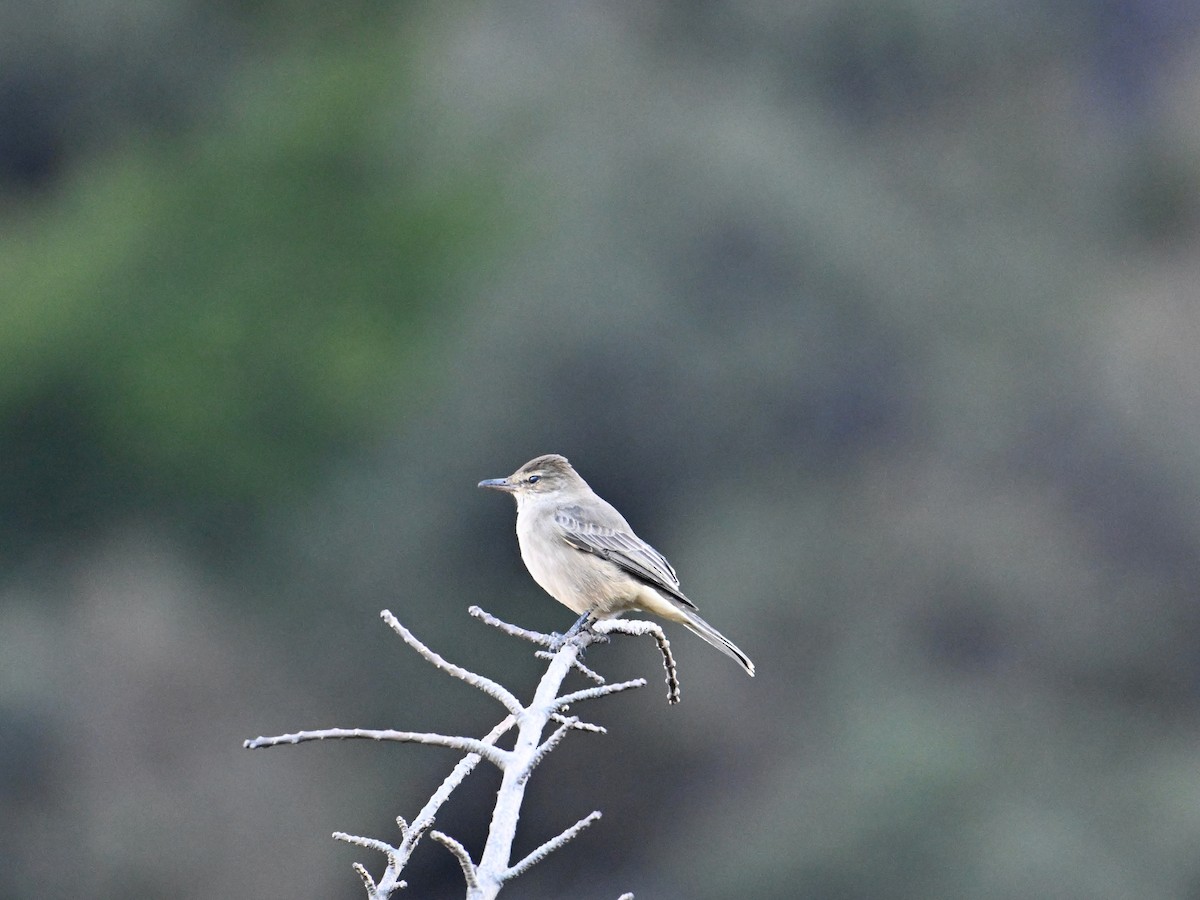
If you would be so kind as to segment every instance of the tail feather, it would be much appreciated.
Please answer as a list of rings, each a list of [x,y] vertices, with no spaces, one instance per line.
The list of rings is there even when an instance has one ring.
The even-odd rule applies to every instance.
[[[679,612],[685,613],[680,620],[687,628],[707,642],[739,663],[752,678],[755,674],[755,668],[753,663],[745,653],[693,611],[679,608]]]

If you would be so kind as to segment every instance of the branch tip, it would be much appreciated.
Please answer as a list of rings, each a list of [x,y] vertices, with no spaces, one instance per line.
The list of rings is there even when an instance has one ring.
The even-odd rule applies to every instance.
[[[542,860],[552,852],[558,849],[574,838],[585,829],[602,817],[601,811],[594,811],[578,821],[555,837],[545,842],[517,863],[506,870],[501,879],[506,881],[523,873]]]
[[[680,685],[677,674],[677,670],[668,639],[660,626],[656,623],[644,620],[608,619],[594,624],[593,628],[600,634],[619,633],[633,636],[652,635],[662,656],[668,690],[668,703],[673,705],[680,701]]]
[[[513,715],[519,715],[523,707],[515,696],[500,684],[484,676],[449,662],[423,643],[388,610],[383,610],[380,617],[411,647],[428,662],[438,669],[465,682],[497,700]]]
[[[478,619],[483,623],[497,629],[506,634],[537,644],[548,646],[553,642],[552,636],[510,624],[494,616],[477,606],[473,606],[468,609],[469,614]]]
[[[377,839],[354,835],[343,832],[334,832],[332,835],[333,839],[369,849],[376,850],[388,856],[389,861],[393,859],[397,850],[383,841]]]
[[[583,689],[560,697],[557,702],[559,710],[563,709],[570,704],[644,686],[648,683],[644,679],[641,678],[619,683],[601,685],[591,688]]]
[[[538,746],[527,764],[527,771],[532,772],[556,746],[560,743],[567,733],[573,729],[579,723],[579,719],[575,717],[567,717],[559,726],[542,744]]]
[[[596,672],[586,665],[578,658],[571,661],[574,668],[586,677],[598,684],[604,684],[606,680],[603,676]]]
[[[456,858],[460,865],[469,891],[478,889],[477,870],[468,852],[463,845],[453,838],[439,831],[430,831],[431,838],[443,844]]]
[[[444,735],[436,733],[419,733],[390,730],[333,728],[313,731],[306,731],[266,738],[262,737],[246,743],[255,747],[268,747],[312,741],[362,739],[426,744],[446,747],[477,755],[501,769],[508,764],[509,752],[500,749],[487,742],[468,737]]]
[[[553,721],[563,724],[570,724],[570,727],[576,730],[586,731],[603,734],[608,733],[605,727],[582,721],[575,717],[564,716],[561,712],[551,713],[550,717]]]
[[[359,876],[370,898],[376,894],[377,887],[376,883],[368,871],[362,864],[356,862],[351,864],[353,869]]]

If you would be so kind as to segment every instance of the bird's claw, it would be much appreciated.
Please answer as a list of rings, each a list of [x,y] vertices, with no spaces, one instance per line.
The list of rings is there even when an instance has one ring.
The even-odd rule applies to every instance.
[[[592,630],[592,621],[589,613],[585,613],[577,620],[567,632],[562,634],[555,632],[551,633],[551,638],[548,648],[552,653],[558,652],[563,646],[583,633],[587,634],[588,640],[579,642],[579,655],[581,659],[587,646],[591,642],[599,642],[606,643],[610,640],[609,636],[598,634]]]

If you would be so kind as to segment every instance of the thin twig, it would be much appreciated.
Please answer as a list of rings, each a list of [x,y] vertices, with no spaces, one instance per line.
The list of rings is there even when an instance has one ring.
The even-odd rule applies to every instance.
[[[619,683],[609,684],[583,689],[561,697],[557,700],[560,709],[574,703],[632,689],[639,688],[646,685],[646,680],[642,678]]]
[[[358,874],[362,881],[369,897],[374,897],[377,886],[373,879],[365,867],[356,862],[352,864],[353,870]]]
[[[388,730],[330,728],[322,730],[306,731],[270,737],[261,737],[243,742],[245,747],[251,749],[267,748],[287,744],[295,744],[311,741],[355,739],[366,739],[380,741],[411,742],[447,747],[467,753],[476,754],[502,770],[508,763],[509,753],[476,739],[458,736],[451,736],[434,733],[418,733]]]
[[[420,836],[430,827],[440,806],[446,802],[450,795],[475,767],[482,756],[476,753],[471,753],[464,757],[449,774],[409,825],[405,841],[410,854]],[[515,717],[509,716],[492,729],[482,740],[483,744],[492,745],[516,723]]]
[[[668,689],[668,704],[677,704],[680,700],[680,684],[678,679],[676,665],[670,649],[670,645],[661,627],[655,623],[644,620],[610,619],[593,624],[593,630],[600,634],[620,633],[634,636],[649,635],[653,636],[662,657]]]
[[[604,677],[590,668],[581,661],[577,659],[573,661],[573,667],[586,677],[598,684],[603,684],[607,681]]]
[[[388,855],[388,866],[379,881],[378,896],[387,897],[405,884],[399,877],[422,837],[431,827],[439,809],[464,779],[476,766],[482,757],[471,752],[462,758],[410,823],[398,815],[396,820],[402,836],[402,843],[395,853]],[[515,717],[509,715],[481,740],[491,746],[515,724]],[[375,900],[374,894],[369,900]]]
[[[527,774],[532,772],[543,760],[562,740],[568,732],[572,730],[579,720],[572,717],[567,719],[544,741],[536,748],[533,754],[529,759],[526,768]]]
[[[404,641],[435,667],[465,682],[497,700],[513,715],[520,715],[522,706],[516,697],[499,683],[448,661],[429,648],[418,639],[388,610],[382,610],[381,617]]]
[[[601,812],[594,811],[555,837],[545,842],[517,863],[506,870],[502,879],[506,881],[520,875],[571,840],[593,823],[601,818]]]
[[[572,662],[572,667],[591,680],[598,684],[604,684],[606,679],[583,663],[577,656]],[[549,660],[553,659],[556,654],[546,651],[537,651],[534,656],[541,659]]]
[[[608,732],[603,726],[599,726],[591,723],[581,721],[576,717],[569,717],[559,713],[552,713],[550,719],[561,724],[570,723],[570,727],[575,730],[588,731],[594,733],[604,734]]]
[[[485,624],[496,628],[504,633],[530,642],[549,646],[554,638],[550,635],[522,628],[503,621],[490,614],[478,606],[474,605],[468,608],[468,613]]]
[[[395,854],[397,849],[381,840],[349,834],[344,832],[335,832],[331,835],[334,839],[369,849],[373,849],[385,854],[390,858]]]
[[[598,672],[592,670],[583,664],[583,660],[577,658],[571,661],[571,666],[584,677],[592,679],[597,684],[604,684],[606,679]]]
[[[479,886],[477,876],[477,869],[465,847],[455,839],[437,830],[430,832],[431,838],[443,844],[457,859],[462,869],[468,890],[478,890]]]

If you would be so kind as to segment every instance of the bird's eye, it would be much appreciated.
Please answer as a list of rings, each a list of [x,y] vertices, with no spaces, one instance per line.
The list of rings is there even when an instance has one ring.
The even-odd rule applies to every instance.
[[[541,475],[531,475],[527,478],[527,482],[531,484],[537,483],[540,479]]]

